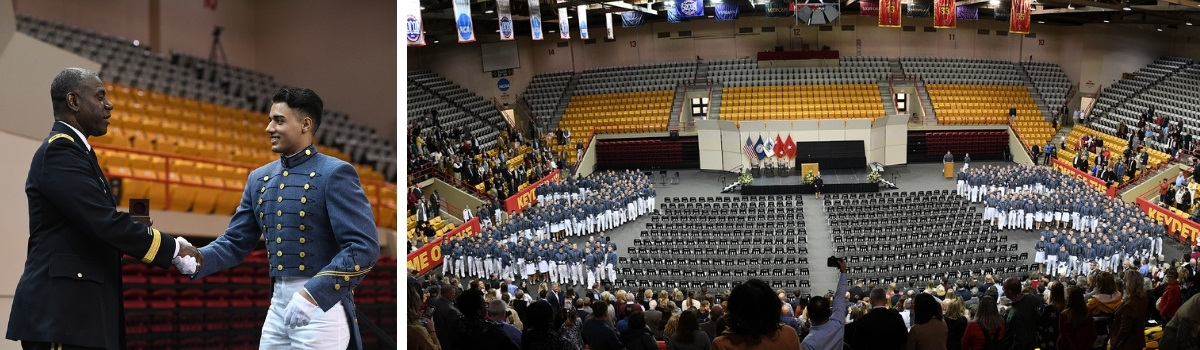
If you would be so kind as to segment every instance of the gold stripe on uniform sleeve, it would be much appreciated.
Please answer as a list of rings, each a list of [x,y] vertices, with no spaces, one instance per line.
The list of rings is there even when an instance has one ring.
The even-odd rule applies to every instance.
[[[370,271],[373,267],[369,267],[355,272],[329,271],[323,271],[319,273],[314,276],[331,276],[346,277],[344,276],[355,277],[364,275]]]
[[[148,264],[152,263],[159,249],[161,242],[161,234],[159,230],[148,228],[148,232],[153,238],[150,246],[144,257],[142,259],[143,262]]]
[[[64,139],[64,138],[74,143],[74,139],[70,136],[66,134],[62,133],[60,133],[53,136],[48,139],[47,143],[51,143],[59,139]]]

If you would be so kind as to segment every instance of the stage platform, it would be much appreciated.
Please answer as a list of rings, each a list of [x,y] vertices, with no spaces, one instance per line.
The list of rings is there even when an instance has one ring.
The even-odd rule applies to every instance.
[[[868,178],[870,171],[868,167],[858,169],[829,169],[821,171],[823,182],[823,193],[850,193],[879,192],[879,184],[869,183]],[[808,194],[816,192],[812,184],[802,184],[802,176],[793,174],[785,177],[755,177],[752,185],[742,187],[741,194],[746,195]]]

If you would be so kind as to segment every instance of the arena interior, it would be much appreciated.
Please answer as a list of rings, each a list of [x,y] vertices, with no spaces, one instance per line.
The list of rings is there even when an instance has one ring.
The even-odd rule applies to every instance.
[[[444,284],[459,292],[481,287],[488,299],[500,299],[521,317],[557,283],[566,294],[550,302],[603,300],[663,311],[660,323],[650,325],[660,346],[670,343],[675,317],[694,300],[710,341],[722,333],[712,307],[728,301],[732,289],[753,278],[763,281],[792,307],[814,295],[840,299],[837,268],[826,265],[829,256],[845,259],[853,298],[841,314],[852,324],[871,308],[867,295],[875,286],[887,290],[887,305],[908,316],[903,300],[926,292],[951,305],[956,298],[974,315],[981,297],[1010,277],[1042,303],[1052,304],[1048,282],[1084,289],[1091,299],[1102,273],[1123,281],[1126,269],[1140,271],[1151,304],[1168,292],[1167,271],[1196,275],[1195,177],[1200,73],[1200,51],[1192,42],[1200,15],[1192,1],[1042,1],[1032,3],[957,1],[957,22],[949,28],[925,11],[941,2],[903,1],[904,14],[896,26],[881,26],[880,3],[859,1],[824,5],[800,18],[771,1],[700,3],[708,15],[677,19],[674,2],[540,2],[538,11],[525,3],[470,2],[473,33],[464,33],[459,9],[449,2],[420,1],[421,34],[408,30],[406,95],[407,250],[410,273],[432,306]],[[1166,319],[1151,305],[1137,343],[1157,349]],[[1038,337],[1040,349],[1054,348],[1055,324]],[[1184,300],[1194,294],[1196,277],[1180,277]],[[410,328],[422,311],[410,295]],[[1030,17],[1027,34],[1008,18]],[[552,24],[531,33],[530,16]],[[1012,300],[1000,293],[1001,313]],[[1184,305],[1195,315],[1196,299]],[[801,320],[796,333],[810,332]]]

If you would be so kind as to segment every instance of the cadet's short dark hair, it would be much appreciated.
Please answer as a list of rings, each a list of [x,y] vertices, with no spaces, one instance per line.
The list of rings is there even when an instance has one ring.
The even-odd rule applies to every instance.
[[[286,103],[288,107],[298,111],[305,117],[310,118],[313,122],[313,130],[314,132],[319,128],[323,110],[323,101],[313,90],[305,88],[285,88],[280,89],[272,98],[272,103]]]

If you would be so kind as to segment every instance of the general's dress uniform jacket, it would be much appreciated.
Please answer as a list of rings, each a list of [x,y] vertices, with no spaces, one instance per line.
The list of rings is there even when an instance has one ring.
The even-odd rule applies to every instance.
[[[236,210],[225,233],[212,243],[200,249],[206,261],[193,277],[197,279],[237,265],[254,249],[260,237],[266,238],[270,277],[311,277],[305,287],[321,309],[327,311],[337,303],[341,302],[349,324],[352,348],[362,348],[355,315],[352,292],[377,261],[379,250],[378,238],[371,207],[363,191],[356,171],[349,163],[318,153],[315,147],[311,145],[297,154],[272,162],[251,172],[240,204]]]
[[[168,268],[175,253],[175,238],[132,220],[128,214],[116,211],[116,201],[94,155],[74,131],[65,124],[56,121],[50,134],[34,154],[26,182],[30,230],[25,267],[15,291],[6,337],[13,340],[57,343],[109,349],[124,349],[126,344],[121,273],[121,258],[124,253],[156,266]]]

